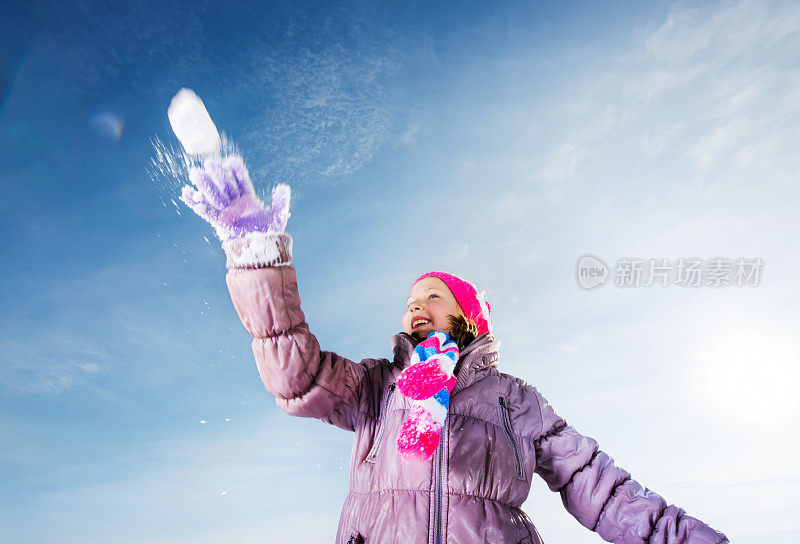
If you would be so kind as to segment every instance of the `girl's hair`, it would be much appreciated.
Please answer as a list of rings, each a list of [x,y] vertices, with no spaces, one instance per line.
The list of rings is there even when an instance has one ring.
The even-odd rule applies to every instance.
[[[478,335],[478,330],[476,325],[467,321],[463,315],[451,315],[448,316],[451,327],[450,337],[457,345],[460,350],[469,345]]]

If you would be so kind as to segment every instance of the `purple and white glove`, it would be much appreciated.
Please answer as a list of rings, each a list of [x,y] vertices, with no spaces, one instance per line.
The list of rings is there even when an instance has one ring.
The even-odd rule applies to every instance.
[[[282,234],[290,215],[289,208],[291,194],[290,187],[286,184],[279,184],[272,190],[272,206],[268,208],[256,195],[247,169],[241,156],[233,154],[221,159],[214,157],[206,158],[202,168],[192,168],[189,173],[190,180],[197,189],[186,184],[182,189],[181,200],[190,208],[214,227],[217,237],[224,242],[233,239],[243,238],[253,232]]]
[[[202,168],[192,168],[188,174],[196,189],[188,185],[183,187],[180,199],[190,208],[213,226],[227,257],[226,266],[230,269],[242,269],[292,265],[292,238],[283,231],[290,215],[289,208],[291,193],[288,184],[279,184],[272,190],[272,206],[267,208],[256,195],[246,167],[240,155],[233,154],[221,159],[214,157],[206,158]]]

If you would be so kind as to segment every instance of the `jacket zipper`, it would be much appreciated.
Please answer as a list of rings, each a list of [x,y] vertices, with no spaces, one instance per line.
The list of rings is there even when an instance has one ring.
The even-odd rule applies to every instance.
[[[442,501],[443,460],[444,444],[447,434],[450,418],[448,413],[445,420],[445,424],[443,428],[443,436],[440,437],[440,443],[437,449],[438,455],[438,464],[436,486],[436,499],[435,521],[434,544],[440,544],[442,537],[441,533]]]
[[[524,478],[519,452],[510,427],[510,421],[507,409],[507,405],[515,406],[509,403],[508,403],[504,397],[500,395],[499,400],[501,408],[503,423],[505,431],[512,445],[516,462],[516,473],[518,478]]]
[[[381,429],[377,440],[371,451],[367,457],[367,461],[373,461],[376,457],[382,441],[385,431],[389,405],[391,398],[396,386],[396,383],[392,383],[389,387],[382,416],[381,425]]]

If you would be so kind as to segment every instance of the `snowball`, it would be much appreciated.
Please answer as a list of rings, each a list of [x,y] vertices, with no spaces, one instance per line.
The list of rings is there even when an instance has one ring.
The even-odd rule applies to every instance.
[[[182,88],[172,99],[168,108],[168,117],[174,133],[180,141],[187,153],[191,155],[202,155],[218,153],[221,146],[220,136],[201,99],[190,89]]]

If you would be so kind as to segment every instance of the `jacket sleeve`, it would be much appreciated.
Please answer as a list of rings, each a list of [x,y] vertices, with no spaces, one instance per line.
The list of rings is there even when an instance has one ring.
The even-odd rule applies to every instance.
[[[335,353],[321,350],[316,337],[310,331],[301,308],[295,269],[291,264],[292,238],[287,234],[252,233],[242,239],[234,239],[224,242],[228,270],[226,281],[234,307],[244,326],[253,337],[252,347],[260,377],[268,392],[275,396],[277,406],[291,416],[312,417],[346,430],[354,431],[359,412],[361,390],[370,366],[375,366],[376,361],[370,359],[358,364]]]
[[[535,472],[543,478],[551,491],[558,491],[566,510],[584,526],[595,532],[606,541],[618,544],[713,544],[728,543],[727,537],[697,519],[687,515],[683,509],[667,503],[662,497],[635,481],[628,472],[617,466],[609,455],[599,449],[597,441],[581,434],[560,417],[534,386],[533,391],[539,404],[543,431],[534,442],[537,465]]]

